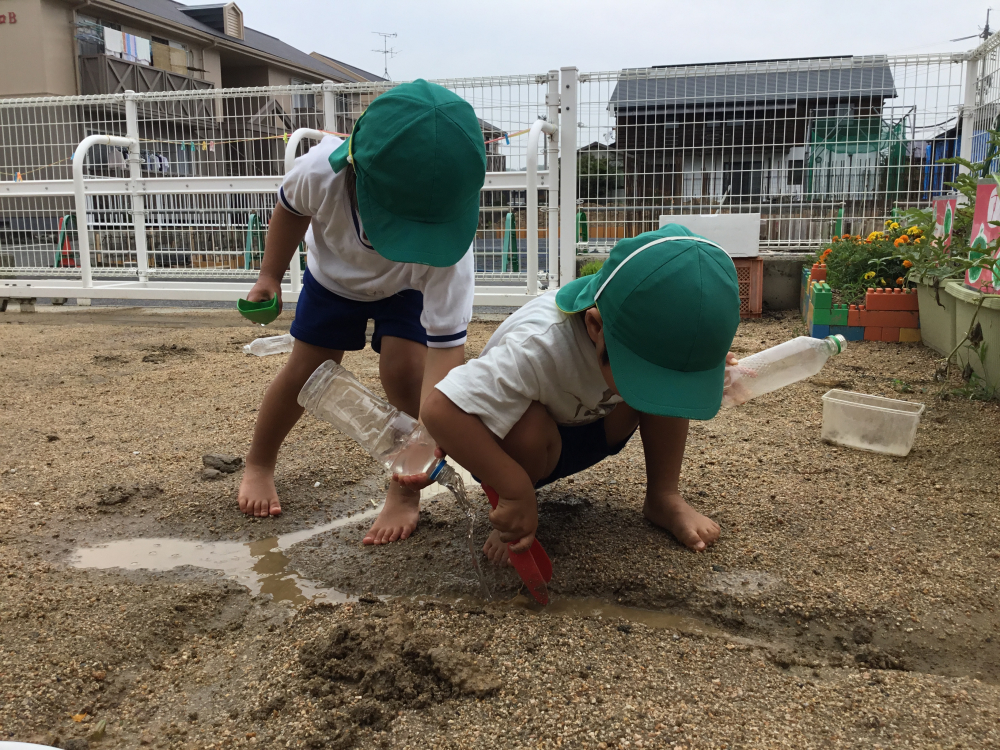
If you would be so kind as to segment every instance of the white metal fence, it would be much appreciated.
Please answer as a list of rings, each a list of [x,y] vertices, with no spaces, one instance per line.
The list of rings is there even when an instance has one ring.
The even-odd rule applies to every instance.
[[[810,249],[826,242],[832,233],[868,234],[895,210],[928,203],[954,176],[954,167],[936,164],[941,157],[985,151],[985,133],[1000,117],[997,47],[991,40],[970,55],[873,56],[675,66],[578,74],[574,67],[537,75],[439,80],[471,103],[480,119],[489,162],[475,247],[478,304],[518,304],[536,293],[536,274],[553,285],[574,277],[577,253],[606,250],[616,241],[656,227],[661,216],[725,212],[761,213],[760,240],[762,248]],[[329,84],[0,101],[0,269],[7,296],[84,296],[58,290],[78,288],[83,280],[72,179],[72,153],[87,136],[98,134],[130,138],[133,148],[98,143],[89,153],[84,171],[88,256],[98,296],[160,297],[235,298],[255,276],[289,147],[301,154],[314,140],[290,138],[302,128],[345,134],[372,100],[394,83]],[[530,127],[540,119],[547,123],[544,134],[536,128],[538,160],[529,159]],[[539,193],[528,195],[528,169],[537,163]],[[287,277],[294,300],[298,273]]]
[[[314,85],[0,101],[0,264],[12,276],[73,280],[89,276],[82,268],[72,182],[73,152],[86,137],[99,134],[127,138],[138,147],[97,142],[88,152],[83,172],[86,212],[78,216],[87,222],[92,276],[97,279],[139,278],[146,289],[157,279],[249,280],[255,277],[292,133],[305,128],[345,135],[372,100],[394,83],[334,84]],[[482,192],[480,227],[474,245],[478,281],[487,296],[521,296],[538,283],[535,268],[548,279],[550,218],[556,200],[547,165],[558,160],[556,139],[544,137],[538,170],[541,201],[537,222],[529,221],[527,196],[528,130],[537,119],[558,120],[558,107],[545,101],[558,95],[558,72],[537,75],[438,81],[471,102],[479,116],[486,144],[488,177]],[[527,226],[537,223],[538,250],[529,261]],[[297,153],[302,154],[314,141],[302,139]],[[297,291],[296,274],[291,274],[292,300]],[[133,297],[139,292],[117,285]]]
[[[761,213],[760,242],[766,248],[810,248],[829,241],[832,232],[867,235],[895,209],[927,204],[950,177],[934,163],[938,157],[956,155],[958,115],[964,92],[965,55],[922,55],[898,57],[873,56],[690,65],[582,74],[580,78],[579,241],[593,251],[657,226],[659,216],[735,212]]]

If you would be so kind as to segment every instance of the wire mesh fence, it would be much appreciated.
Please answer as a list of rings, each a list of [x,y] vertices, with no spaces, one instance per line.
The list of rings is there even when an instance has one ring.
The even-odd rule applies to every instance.
[[[895,210],[929,203],[951,177],[949,169],[935,165],[939,157],[957,155],[959,107],[963,98],[964,55],[844,57],[656,67],[580,75],[578,175],[578,248],[591,251],[605,249],[619,239],[658,227],[660,215],[681,219],[685,214],[760,213],[760,246],[772,248],[810,248],[828,241],[833,232],[867,235]]]
[[[72,250],[76,240],[71,193],[72,157],[77,145],[89,134],[131,136],[138,139],[140,179],[222,177],[281,177],[290,134],[305,127],[344,137],[375,98],[395,83],[328,84],[221,90],[207,89],[0,101],[0,181],[67,183],[52,189],[60,196],[11,197],[0,194],[0,253],[5,253],[5,266],[33,274],[71,276],[79,272]],[[260,262],[245,247],[261,241],[275,203],[274,193],[258,193],[236,181],[236,192],[224,194],[202,190],[195,181],[187,194],[149,194],[143,198],[150,274],[253,277]],[[545,117],[549,74],[523,76],[438,80],[471,103],[478,114],[486,146],[488,171],[503,174],[525,170],[527,129],[539,117]],[[509,179],[498,187],[483,188],[480,224],[474,246],[477,274],[482,281],[524,282],[526,262],[526,192]],[[137,266],[129,195],[88,196],[93,267],[99,276],[134,275]],[[131,176],[128,149],[101,145],[91,148],[84,169],[86,180],[125,178]],[[547,192],[541,192],[539,270],[547,271]],[[304,153],[316,142],[302,139],[297,156]],[[547,153],[543,153],[539,169],[548,170]]]
[[[895,211],[928,204],[954,177],[956,168],[936,163],[960,151],[966,68],[963,54],[821,58],[645,68],[580,74],[576,116],[562,115],[560,142],[569,149],[566,127],[575,129],[577,215],[561,218],[582,252],[607,249],[619,239],[658,227],[661,216],[736,212],[760,214],[760,243],[765,248],[809,249],[825,243],[834,232],[867,235]],[[130,164],[126,150],[100,145],[91,150],[84,169],[88,181],[119,179],[121,192],[87,196],[92,263],[96,276],[136,275],[136,206],[143,220],[149,275],[253,279],[276,195],[260,181],[281,179],[290,134],[303,127],[345,136],[376,97],[396,84],[390,82],[327,84],[243,89],[210,89],[0,101],[0,186],[14,182],[40,186],[33,192],[0,191],[0,273],[71,277],[79,274],[71,184],[73,150],[89,134],[131,136],[139,141],[138,165]],[[527,132],[533,122],[556,113],[554,73],[437,81],[472,103],[481,124],[490,176],[482,192],[479,226],[474,245],[478,284],[525,284],[527,264]],[[1000,117],[997,46],[981,48],[972,122],[974,155],[986,148],[985,133]],[[557,209],[558,157],[551,143],[542,146],[538,169],[551,173],[539,195],[539,272],[554,270],[557,243],[549,224]],[[155,189],[165,178],[193,181],[184,191]],[[136,199],[129,182],[143,182],[141,202]],[[303,139],[296,152],[301,156],[315,141]]]

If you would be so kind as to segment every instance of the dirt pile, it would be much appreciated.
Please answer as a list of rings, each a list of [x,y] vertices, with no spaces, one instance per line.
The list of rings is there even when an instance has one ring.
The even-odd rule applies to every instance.
[[[401,709],[421,709],[455,698],[484,698],[498,692],[500,683],[490,660],[479,655],[483,643],[468,643],[455,639],[440,629],[422,625],[409,614],[378,606],[362,620],[337,623],[326,633],[302,647],[299,655],[309,693],[318,698],[327,715],[319,734],[309,741],[313,747],[350,747],[353,743],[352,725],[382,730]],[[279,707],[263,706],[261,710],[266,714]]]
[[[403,706],[417,708],[458,696],[487,697],[500,687],[491,664],[477,655],[482,644],[457,641],[438,629],[422,626],[406,613],[390,613],[389,609],[376,608],[363,621],[338,624],[326,635],[302,647],[299,658],[311,679],[308,685],[314,695],[322,697],[335,695],[338,691],[348,695],[369,696],[394,709]]]

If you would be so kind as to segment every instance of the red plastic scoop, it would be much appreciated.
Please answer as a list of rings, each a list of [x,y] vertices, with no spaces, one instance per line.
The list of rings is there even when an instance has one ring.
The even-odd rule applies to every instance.
[[[538,602],[543,605],[547,605],[549,600],[546,583],[551,580],[553,572],[552,562],[536,537],[531,546],[527,551],[516,553],[508,545],[509,559],[525,585]],[[490,486],[483,482],[482,487],[491,505],[495,510],[499,500],[499,494]]]

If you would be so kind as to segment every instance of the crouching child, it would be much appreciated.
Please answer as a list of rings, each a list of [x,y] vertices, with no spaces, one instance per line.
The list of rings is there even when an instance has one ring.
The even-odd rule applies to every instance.
[[[495,332],[479,357],[451,371],[427,397],[420,414],[424,423],[441,448],[500,495],[499,506],[489,515],[494,529],[483,550],[493,562],[503,562],[509,541],[518,552],[531,546],[538,522],[535,490],[577,473],[620,451],[638,428],[644,448],[647,483],[643,515],[692,550],[704,550],[718,539],[720,526],[691,507],[679,492],[678,483],[690,419],[711,420],[720,408],[727,355],[739,322],[739,298],[735,264],[719,246],[676,224],[617,243],[600,271],[545,294],[510,316]]]

